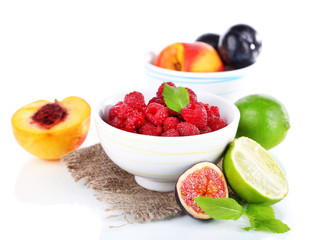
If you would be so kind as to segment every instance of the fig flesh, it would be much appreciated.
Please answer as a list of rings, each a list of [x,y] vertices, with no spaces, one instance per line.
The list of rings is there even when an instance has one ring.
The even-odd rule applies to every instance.
[[[176,199],[179,205],[183,211],[192,217],[198,219],[207,220],[212,218],[203,212],[199,206],[195,203],[194,198],[201,196],[216,198],[227,198],[229,195],[229,193],[226,180],[222,170],[213,163],[206,161],[195,164],[184,172],[178,179],[176,186],[175,193]]]

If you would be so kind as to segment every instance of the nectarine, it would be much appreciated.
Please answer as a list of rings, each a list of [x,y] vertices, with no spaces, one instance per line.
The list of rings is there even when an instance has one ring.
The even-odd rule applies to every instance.
[[[189,72],[216,72],[224,70],[224,66],[222,61],[217,51],[213,47],[208,44],[201,42],[195,42],[193,43],[175,43],[170,45],[163,49],[157,57],[155,63],[156,66],[167,69],[172,70],[182,71]]]
[[[49,160],[56,160],[79,147],[85,139],[88,133],[90,125],[90,114],[91,110],[89,104],[84,100],[78,97],[71,96],[59,102],[56,99],[54,103],[45,100],[41,100],[28,104],[16,111],[11,120],[14,135],[19,144],[26,150],[37,157]]]

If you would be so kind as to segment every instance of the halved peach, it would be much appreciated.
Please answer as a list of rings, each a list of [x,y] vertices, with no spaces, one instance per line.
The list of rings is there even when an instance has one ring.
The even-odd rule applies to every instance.
[[[88,133],[90,125],[90,116],[91,110],[89,105],[86,101],[79,97],[71,96],[59,102],[56,99],[54,103],[45,100],[41,100],[28,104],[16,111],[11,120],[14,135],[19,144],[26,150],[37,157],[49,160],[56,160],[79,147],[84,141]]]

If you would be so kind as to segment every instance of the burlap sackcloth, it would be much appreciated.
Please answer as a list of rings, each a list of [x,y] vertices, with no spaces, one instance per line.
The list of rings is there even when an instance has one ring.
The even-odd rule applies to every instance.
[[[89,147],[78,149],[64,156],[61,160],[65,163],[73,178],[77,181],[84,178],[86,186],[95,190],[97,199],[110,205],[111,207],[106,209],[106,211],[122,211],[122,214],[129,223],[138,222],[146,222],[170,218],[181,215],[182,211],[176,202],[174,192],[157,192],[148,190],[141,187],[136,183],[133,175],[123,170],[113,163],[111,159],[107,155],[102,148],[100,144],[96,144]]]

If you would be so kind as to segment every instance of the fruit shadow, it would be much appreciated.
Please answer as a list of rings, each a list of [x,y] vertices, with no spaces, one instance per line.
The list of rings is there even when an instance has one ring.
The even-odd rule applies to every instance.
[[[37,158],[32,158],[22,168],[17,178],[15,186],[15,194],[18,199],[24,202],[35,204],[55,204],[68,203],[73,204],[73,203],[86,205],[91,203],[92,207],[97,201],[94,196],[95,192],[93,190],[86,188],[83,181],[76,182],[71,176],[66,167],[61,161],[48,161]]]

